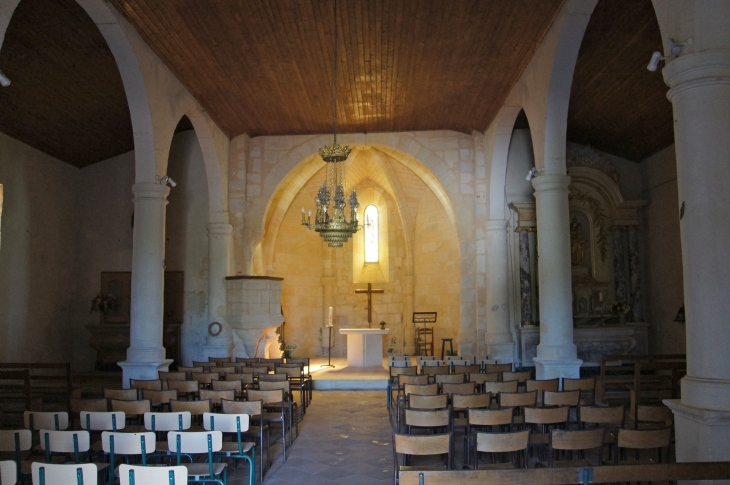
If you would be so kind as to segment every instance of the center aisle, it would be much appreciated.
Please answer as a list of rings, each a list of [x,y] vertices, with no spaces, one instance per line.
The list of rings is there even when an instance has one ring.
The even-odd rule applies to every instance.
[[[392,430],[389,420],[383,391],[314,391],[313,399],[305,418],[300,424],[300,435],[288,450],[288,459],[284,464],[279,453],[266,477],[265,485],[296,484],[325,484],[332,483],[352,485],[389,483],[393,482]],[[236,485],[247,483],[247,479],[239,478],[235,472],[229,475],[229,484]]]

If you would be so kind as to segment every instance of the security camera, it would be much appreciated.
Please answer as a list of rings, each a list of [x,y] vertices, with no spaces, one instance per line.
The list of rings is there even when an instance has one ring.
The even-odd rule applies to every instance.
[[[161,185],[165,185],[169,184],[170,186],[174,188],[178,184],[168,175],[164,175],[166,176],[157,176],[156,178],[160,183]]]
[[[1,71],[0,72],[0,85],[3,87],[7,87],[11,84],[11,80]]]
[[[531,181],[531,180],[539,175],[539,170],[534,167],[529,170],[527,175],[526,177],[526,181]]]
[[[664,59],[659,51],[655,51],[652,55],[651,59],[648,65],[647,64],[647,69],[652,72],[657,70],[660,61]]]
[[[173,188],[177,186],[177,184],[171,177],[167,176],[167,183]]]
[[[657,51],[653,53],[649,63],[647,66],[647,69],[652,72],[657,70],[660,61],[667,61],[678,57],[683,50],[685,48],[693,44],[693,40],[691,37],[684,42],[679,43],[670,37],[669,41],[671,44],[670,51],[670,55],[666,57],[662,56],[661,52]]]

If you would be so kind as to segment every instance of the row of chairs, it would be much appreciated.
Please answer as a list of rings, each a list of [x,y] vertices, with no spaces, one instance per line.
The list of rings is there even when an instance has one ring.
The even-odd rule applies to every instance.
[[[91,463],[69,464],[52,464],[36,462],[32,464],[32,485],[71,485],[75,483],[79,485],[98,485],[98,470],[95,464]],[[175,485],[185,485],[188,480],[188,469],[183,466],[162,466],[150,467],[121,464],[119,468],[120,485],[160,484]],[[15,485],[19,479],[17,474],[15,462],[11,460],[0,461],[0,485]]]

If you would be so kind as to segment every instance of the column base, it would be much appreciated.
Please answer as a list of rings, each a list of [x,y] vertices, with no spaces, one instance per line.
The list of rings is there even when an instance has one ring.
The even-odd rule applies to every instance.
[[[582,363],[582,359],[563,359],[557,360],[543,359],[538,357],[533,359],[536,369],[536,379],[541,380],[565,377],[570,378],[576,378],[580,377],[580,368]]]
[[[514,352],[515,344],[514,342],[500,343],[494,343],[486,342],[488,359],[497,359],[503,363],[514,363]]]
[[[695,407],[683,403],[679,400],[663,400],[664,404],[668,406],[674,413],[676,445],[676,462],[687,462],[730,461],[730,449],[727,445],[730,441],[730,411],[719,411]],[[700,483],[704,484],[717,483],[727,483],[727,481],[699,481],[690,483]]]
[[[158,371],[168,372],[169,366],[173,361],[173,359],[166,359],[156,362],[143,362],[123,361],[116,363],[123,369],[123,378],[122,387],[127,390],[130,386],[130,379],[141,380],[149,380],[158,379]]]
[[[681,388],[682,404],[688,406],[701,409],[730,412],[730,381],[719,379],[709,379],[686,376],[681,379]]]

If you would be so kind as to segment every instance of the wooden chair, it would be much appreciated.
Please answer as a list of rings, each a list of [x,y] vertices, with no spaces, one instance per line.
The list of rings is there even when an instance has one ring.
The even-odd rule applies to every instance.
[[[236,400],[236,393],[233,389],[225,390],[215,390],[201,389],[199,393],[200,399],[202,401],[209,400],[211,403],[211,412],[221,410],[221,399],[232,400]]]
[[[429,376],[425,375],[417,375],[401,374],[397,376],[396,382],[397,384],[395,390],[397,391],[396,400],[396,407],[399,411],[405,398],[405,384],[415,384],[424,385],[429,383]]]
[[[30,411],[24,411],[24,427],[34,432],[42,429],[55,430],[64,430],[68,429],[69,423],[68,413],[64,412],[52,412]]]
[[[547,390],[552,391],[559,391],[559,378],[554,379],[542,380],[536,380],[530,379],[525,382],[526,391],[537,391],[538,399],[538,404],[542,404],[542,395],[543,391]]]
[[[521,387],[525,389],[526,381],[532,379],[532,372],[528,370],[529,371],[510,371],[502,373],[502,380],[505,381],[518,380],[518,388]]]
[[[450,396],[453,394],[475,394],[475,383],[471,382],[455,383],[447,383],[449,382],[441,384],[441,393]]]
[[[280,389],[274,390],[248,390],[248,399],[252,401],[261,401],[263,404],[264,411],[270,411],[262,414],[263,423],[280,423],[282,428],[283,461],[286,462],[287,457],[286,452],[286,446],[287,416],[284,409],[281,404],[284,400],[284,391]],[[278,412],[270,412],[275,409]],[[291,422],[288,427],[291,428]]]
[[[451,420],[451,410],[447,408],[446,409],[428,410],[410,409],[406,408],[405,411],[404,421],[408,435],[413,434],[412,432],[414,427],[421,428],[427,428],[436,432],[452,433]]]
[[[120,485],[162,484],[169,485],[186,485],[188,480],[188,471],[186,467],[182,466],[159,466],[151,467],[122,464],[119,468]]]
[[[452,364],[452,370],[451,368],[453,374],[463,374],[468,377],[471,373],[479,373],[481,370],[481,366],[473,364],[461,365]]]
[[[568,391],[579,390],[581,394],[579,405],[583,406],[589,405],[590,406],[595,405],[595,395],[596,381],[595,377],[590,377],[588,378],[563,378],[562,385],[563,391]]]
[[[57,454],[71,456],[75,464],[79,464],[86,461],[90,450],[90,433],[86,430],[66,431],[40,430],[40,443],[41,447],[45,452],[46,463],[51,463],[51,459],[52,455]],[[97,464],[93,464],[97,473],[106,469],[109,465],[101,463]]]
[[[564,467],[586,467],[602,465],[603,461],[602,453],[604,441],[604,431],[603,427],[584,430],[572,430],[552,429],[550,433],[548,463],[549,467],[553,467],[556,455],[556,451],[569,451],[569,461],[563,461],[559,462],[559,466]],[[598,450],[598,459],[592,463],[585,458],[585,452],[589,450]],[[572,452],[576,451],[580,453],[580,460],[572,460]]]
[[[130,389],[137,389],[138,391],[143,389],[156,390],[163,390],[163,383],[160,379],[146,380],[142,380],[130,379]]]
[[[226,380],[224,381],[216,380],[211,383],[212,391],[225,391],[230,390],[234,391],[235,395],[234,400],[243,398],[243,384],[241,380]]]
[[[30,451],[32,447],[32,432],[28,429],[17,429],[15,430],[0,430],[0,453],[6,453],[14,458],[15,474],[18,480],[28,480],[31,476],[30,461],[24,461],[23,456],[24,452]],[[3,485],[5,479],[3,474]],[[5,468],[3,468],[3,473],[5,472]]]
[[[263,358],[261,359],[260,360],[260,364],[268,366],[267,367],[269,372],[273,372],[275,369],[277,365],[284,363],[282,358],[271,358],[269,359]]]
[[[466,437],[466,430],[468,425],[466,417],[461,418],[462,413],[465,416],[468,409],[490,408],[491,402],[491,394],[462,394],[454,393],[451,395],[452,407],[452,429],[456,432],[463,430]]]
[[[425,375],[432,376],[430,381],[435,381],[435,376],[442,375],[446,375],[450,374],[450,367],[446,366],[435,366],[425,365],[430,362],[426,360],[421,368],[421,375]]]
[[[119,431],[125,428],[126,424],[126,418],[124,412],[92,412],[82,411],[80,414],[80,428],[90,432]],[[91,451],[95,453],[102,453],[102,446],[101,441],[95,441],[92,439]]]
[[[72,429],[74,427],[73,423],[75,419],[80,419],[80,414],[82,411],[97,412],[106,412],[108,409],[108,401],[104,398],[89,399],[69,398],[69,409]]]
[[[234,373],[238,372],[235,366],[231,365],[227,365],[229,366],[219,366],[211,369],[211,371],[215,371],[219,374],[220,378],[225,378],[225,375],[229,373]]]
[[[527,468],[528,464],[528,450],[530,430],[520,430],[522,431],[499,433],[494,433],[476,432],[476,445],[474,448],[474,461],[473,467],[475,470],[480,468],[479,463],[479,453],[489,453],[492,458],[492,464],[481,468],[494,469],[523,468]],[[496,457],[505,457],[505,455],[512,455],[511,462],[502,461],[498,463]]]
[[[439,384],[448,383],[464,383],[466,380],[466,374],[449,374],[445,375],[435,375],[435,382]]]
[[[432,395],[427,395],[409,394],[406,396],[405,407],[411,409],[431,410],[438,409],[446,409],[448,406],[448,396],[442,394]]]
[[[232,358],[230,357],[208,357],[208,361],[217,365],[215,366],[222,366],[222,364],[228,364],[232,362]]]
[[[202,373],[204,369],[204,368],[199,366],[197,367],[182,367],[178,366],[178,372],[185,372],[186,378],[185,380],[188,380],[192,379],[192,373],[194,372],[198,373]]]
[[[532,431],[530,439],[530,447],[537,450],[541,456],[541,460],[545,460],[544,454],[549,447],[549,432],[553,429],[564,429],[567,425],[569,417],[569,407],[560,407],[546,408],[528,407],[524,408],[524,424]]]
[[[535,406],[537,398],[537,391],[530,391],[528,392],[499,392],[497,395],[497,402],[500,407],[508,407],[513,408],[515,412],[515,416],[513,420],[513,425],[521,426],[523,422],[524,408]]]
[[[16,485],[19,479],[19,475],[15,461],[11,460],[4,460],[0,462],[0,485]]]
[[[517,392],[518,385],[518,381],[513,381],[499,382],[485,381],[483,384],[483,392],[487,392],[491,393],[493,397],[496,397],[500,392],[515,393]]]
[[[424,361],[428,361],[437,360],[436,356],[430,355],[420,355],[416,357],[417,368],[422,366]]]
[[[453,436],[450,433],[437,435],[419,436],[406,435],[394,433],[393,438],[394,470],[394,481],[395,485],[399,485],[399,472],[409,470],[446,470],[451,469],[452,457],[452,440]],[[446,455],[446,466],[434,467],[407,466],[409,456],[422,456],[425,455]],[[399,465],[398,455],[403,455],[403,465]]]
[[[133,420],[137,425],[141,423],[143,417],[146,412],[151,412],[151,401],[147,400],[143,400],[131,401],[111,399],[110,402],[111,410],[115,412],[120,411],[124,413],[127,424],[131,424]],[[138,426],[129,431],[136,431],[140,429]]]
[[[415,384],[405,383],[403,393],[406,397],[410,394],[425,395],[434,395],[439,394],[438,390],[438,384]],[[400,399],[397,404],[398,404],[396,416],[396,428],[400,430],[400,426],[402,411],[400,405]]]
[[[235,363],[239,363],[254,364],[259,363],[260,359],[261,358],[255,357],[251,358],[247,358],[235,357],[234,360]]]
[[[511,362],[507,364],[485,364],[484,369],[485,373],[493,373],[495,372],[500,373],[500,377],[504,371],[505,372],[510,372],[513,370]],[[501,376],[500,380],[504,380]]]
[[[264,445],[264,430],[266,433],[266,467],[270,467],[270,442],[269,427],[262,421],[263,409],[263,401],[236,401],[222,400],[222,408],[224,414],[247,414],[250,418],[250,423],[254,421],[254,425],[250,424],[246,435],[258,440],[260,452],[260,473],[260,482],[263,483],[264,474],[266,469],[264,466],[264,455],[263,451]]]
[[[389,366],[389,379],[387,385],[386,400],[386,404],[388,411],[390,417],[392,413],[392,397],[393,387],[398,381],[398,375],[416,375],[418,370],[416,367],[401,367]]]
[[[139,399],[139,394],[137,389],[117,389],[103,388],[103,396],[108,400],[114,399],[115,400],[119,400],[134,401]]]
[[[269,370],[268,366],[258,365],[252,365],[249,370],[254,376],[254,380],[258,380],[261,375],[267,375],[269,371]]]
[[[191,429],[192,421],[191,413],[186,411],[176,412],[149,412],[144,414],[144,424],[145,430],[153,433],[160,438],[164,438],[167,432],[172,431],[185,431]],[[170,456],[171,454],[166,441],[160,439],[156,443],[154,451],[156,456]]]
[[[214,454],[222,450],[222,431],[187,432],[170,431],[167,436],[169,449],[176,452],[176,465],[187,467],[188,477],[188,482],[215,482],[223,485],[227,485],[227,464],[214,462]],[[182,454],[197,455],[204,455],[207,459],[207,463],[181,463]]]
[[[286,363],[281,366],[289,366],[298,365],[301,369],[307,395],[307,399],[306,400],[307,406],[311,403],[313,395],[313,386],[312,377],[309,371],[310,365],[309,358],[289,358],[291,359],[286,359]],[[410,363],[410,360],[407,361]]]
[[[281,364],[276,367],[274,376],[275,375],[285,374],[290,384],[291,388],[299,393],[300,399],[300,408],[302,415],[306,413],[306,407],[308,403],[306,388],[307,382],[304,377],[301,365]]]
[[[492,373],[488,374],[482,373],[475,373],[473,372],[468,374],[468,378],[469,382],[473,382],[477,385],[478,392],[484,392],[484,382],[499,382],[499,373]]]
[[[193,361],[193,367],[201,367],[203,370],[203,372],[211,372],[211,369],[215,369],[218,365],[214,362],[207,362]]]
[[[667,406],[661,405],[637,405],[637,419],[635,419],[634,427],[635,429],[642,428],[646,429],[648,428],[667,427],[673,425],[674,417],[673,413]]]
[[[663,450],[666,450],[665,461],[668,457],[669,446],[671,442],[672,430],[671,425],[664,428],[654,429],[630,429],[622,428],[618,429],[617,442],[618,451],[614,454],[615,460],[615,464],[619,464],[620,460],[628,461],[628,450],[635,450],[635,456],[636,460],[630,462],[631,464],[646,463],[661,463],[663,456]],[[651,457],[646,460],[640,461],[640,450],[651,450],[653,449],[657,451],[656,461]]]
[[[142,398],[150,400],[152,407],[161,410],[169,410],[169,400],[178,400],[178,391],[174,389],[172,390],[165,390],[161,391],[146,389],[142,389]]]
[[[554,406],[578,406],[580,398],[580,390],[566,391],[554,391],[544,390],[542,393],[542,397],[541,401],[543,407]]]
[[[436,359],[432,360],[425,360],[421,361],[420,366],[421,368],[426,367],[447,367],[447,371],[448,370],[448,366],[444,360],[441,360]]]
[[[32,464],[32,485],[70,485],[74,484],[81,485],[96,485],[98,482],[98,470],[95,464],[91,463],[79,464],[59,464],[41,463],[37,462]]]
[[[101,437],[101,441],[103,452],[109,456],[109,478],[108,485],[119,482],[114,475],[118,471],[121,479],[121,471],[115,468],[118,454],[125,460],[132,456],[139,456],[142,465],[147,466],[147,457],[156,452],[156,442],[155,433],[150,432],[136,433],[127,433],[104,431]],[[167,443],[164,443],[164,449],[167,449]]]
[[[301,417],[298,412],[298,404],[293,401],[289,381],[279,381],[271,382],[263,381],[259,383],[259,389],[263,391],[276,390],[282,390],[283,394],[283,400],[276,405],[283,408],[284,412],[288,414],[289,418],[290,432],[290,445],[294,439],[292,428],[296,427],[297,438],[299,434],[298,424],[301,419]],[[269,403],[267,407],[272,408],[275,404]]]
[[[178,370],[180,371],[174,372],[170,372],[158,371],[158,378],[164,382],[172,380],[177,381],[185,381],[188,377],[187,372]]]
[[[613,406],[609,407],[603,406],[579,406],[578,411],[578,421],[582,429],[593,427],[602,427],[606,430],[604,437],[604,444],[609,447],[609,459],[614,451],[613,449],[616,444],[617,433],[618,429],[624,426],[624,416],[625,410],[623,406]]]
[[[192,425],[190,429],[194,431],[202,429],[202,417],[204,413],[212,411],[212,401],[209,399],[203,399],[196,401],[170,400],[170,411],[173,413],[178,413],[187,411],[190,412]]]
[[[177,381],[168,381],[169,390],[175,390],[178,395],[178,399],[184,396],[186,400],[197,399],[199,395],[200,387],[199,382],[195,380]]]
[[[467,461],[467,466],[470,462],[471,456],[471,447],[474,440],[475,433],[479,430],[493,432],[496,426],[496,431],[511,431],[514,412],[511,408],[496,409],[480,408],[467,408],[467,426],[464,438],[466,442],[465,451],[466,449],[465,457]]]
[[[260,382],[264,381],[269,382],[282,382],[288,380],[288,375],[285,373],[258,373],[258,381]]]
[[[248,462],[249,466],[249,485],[253,485],[255,476],[255,449],[253,443],[242,441],[242,437],[249,428],[249,415],[244,413],[240,414],[220,414],[206,413],[203,418],[204,425],[207,431],[219,431],[223,433],[234,434],[234,441],[223,441],[220,451],[214,453],[214,456],[227,459],[242,459]]]
[[[203,373],[192,373],[192,380],[197,381],[199,384],[201,389],[209,389],[211,385],[211,381],[216,380],[220,380],[220,375],[216,372],[205,372]]]

